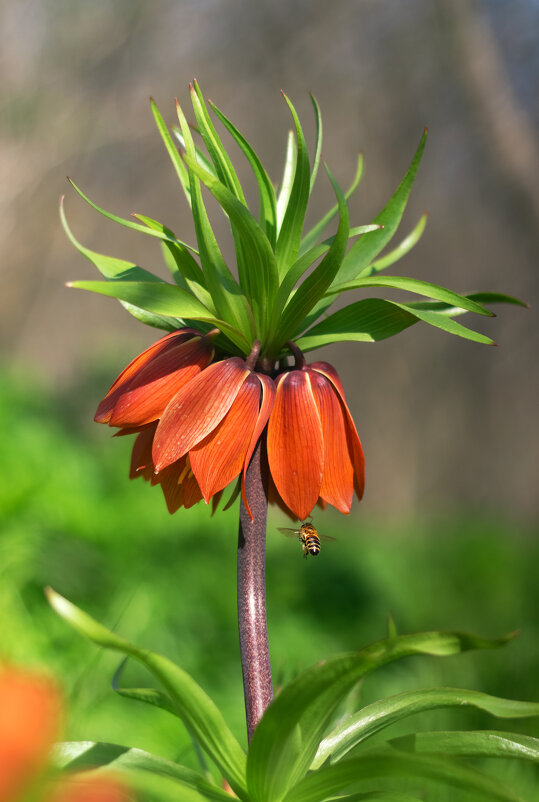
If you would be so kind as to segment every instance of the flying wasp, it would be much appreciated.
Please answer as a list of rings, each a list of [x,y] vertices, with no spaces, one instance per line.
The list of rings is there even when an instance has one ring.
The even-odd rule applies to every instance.
[[[302,545],[302,549],[305,559],[308,555],[317,556],[320,552],[320,541],[330,542],[336,539],[329,536],[319,534],[311,521],[302,522],[300,529],[280,528],[278,530],[288,537],[297,537]]]

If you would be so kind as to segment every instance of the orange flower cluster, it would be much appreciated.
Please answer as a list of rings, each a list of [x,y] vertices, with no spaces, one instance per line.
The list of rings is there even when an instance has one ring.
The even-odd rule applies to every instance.
[[[56,687],[50,680],[19,669],[5,667],[0,669],[0,802],[16,802],[36,781],[46,766],[49,753],[59,729],[61,710],[60,696]],[[80,772],[71,775],[69,779],[62,778],[56,782],[48,781],[39,786],[40,796],[31,796],[47,802],[127,802],[131,798],[124,787],[114,779],[92,777],[87,773]]]
[[[350,511],[354,489],[361,500],[364,486],[364,459],[360,441],[337,373],[328,363],[320,362],[281,372],[274,378],[256,370],[249,362],[235,356],[215,361],[214,333],[203,335],[192,329],[182,329],[164,337],[134,359],[115,381],[98,409],[94,420],[120,428],[119,435],[138,433],[133,449],[130,477],[142,476],[153,484],[160,484],[171,514],[182,506],[188,508],[203,498],[207,501],[218,498],[224,488],[241,474],[243,498],[248,510],[244,481],[249,461],[260,438],[267,436],[267,450],[271,479],[270,496],[294,518],[305,519],[316,504],[329,503],[345,514]]]

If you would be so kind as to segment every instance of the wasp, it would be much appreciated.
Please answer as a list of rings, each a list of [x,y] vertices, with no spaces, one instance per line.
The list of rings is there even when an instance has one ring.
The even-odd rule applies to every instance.
[[[319,534],[311,521],[302,522],[300,529],[280,528],[278,530],[288,537],[292,537],[297,536],[302,545],[302,549],[305,559],[308,555],[317,556],[320,552],[320,541],[335,541],[335,538]]]

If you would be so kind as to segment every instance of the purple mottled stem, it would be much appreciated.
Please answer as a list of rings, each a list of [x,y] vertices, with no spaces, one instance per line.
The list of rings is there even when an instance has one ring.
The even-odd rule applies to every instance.
[[[240,518],[238,544],[238,619],[248,738],[249,742],[260,719],[273,697],[273,692],[266,617],[265,568],[265,552],[267,505],[267,463],[263,445],[259,442],[254,452],[246,474],[246,493],[254,519],[249,516],[242,499],[240,509]]]

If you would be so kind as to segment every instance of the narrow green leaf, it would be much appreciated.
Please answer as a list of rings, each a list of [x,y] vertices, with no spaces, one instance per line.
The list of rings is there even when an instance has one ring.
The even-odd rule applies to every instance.
[[[195,146],[196,158],[198,163],[205,169],[213,175],[216,176],[215,168],[212,162],[199,147]],[[171,130],[184,151],[187,150],[185,139],[180,129],[176,126],[172,126]],[[191,130],[199,130],[190,125],[190,127]]]
[[[215,311],[212,298],[206,288],[205,277],[198,263],[186,247],[166,239],[161,244],[172,257],[171,273],[174,280],[181,287],[192,292],[198,300],[214,313]],[[160,222],[146,216],[138,214],[135,217],[152,229],[160,231],[170,237],[175,237],[174,233]]]
[[[109,212],[98,206],[86,196],[78,186],[70,179],[68,179],[75,190],[83,200],[95,210],[108,219],[130,229],[138,231],[147,235],[161,240],[168,241],[178,244],[188,249],[197,256],[199,252],[187,243],[174,237],[170,237],[160,231],[152,229],[133,220],[122,218]]]
[[[241,235],[243,253],[245,257],[243,265],[238,264],[240,285],[248,297],[252,299],[255,318],[261,338],[267,325],[267,317],[271,308],[277,291],[278,281],[277,267],[273,251],[265,234],[248,210],[222,183],[205,171],[188,156],[185,156],[186,162],[191,170],[206,186],[222,206]]]
[[[322,114],[318,102],[312,93],[309,94],[314,108],[316,127],[316,142],[310,181],[310,192],[312,192],[318,172],[322,149],[323,135]]]
[[[206,279],[207,288],[213,300],[219,317],[233,324],[250,343],[254,337],[255,329],[251,307],[223,258],[214,234],[203,202],[200,181],[194,171],[190,169],[189,174],[193,218],[200,254],[201,265]],[[186,147],[186,156],[192,161],[197,159],[197,151],[187,121],[178,102],[177,113]]]
[[[338,213],[339,209],[337,202],[303,238],[300,245],[298,256],[301,256],[314,246],[317,241],[326,227]],[[358,186],[362,176],[364,160],[362,154],[359,154],[357,163],[356,172],[352,183],[345,193],[345,198],[348,200]],[[373,231],[377,229],[381,226],[375,225],[365,230]],[[363,233],[355,228],[351,229],[351,236],[355,236],[352,232]]]
[[[338,276],[338,282],[351,281],[359,275],[375,258],[391,239],[397,229],[406,206],[409,194],[415,179],[427,138],[427,131],[425,130],[409,168],[401,183],[389,201],[376,217],[373,222],[385,227],[371,236],[360,239],[350,250],[346,256]]]
[[[352,791],[372,784],[373,780],[382,780],[387,787],[387,781],[393,778],[398,782],[405,780],[418,780],[422,783],[426,780],[440,783],[445,787],[453,787],[482,794],[487,800],[500,800],[504,802],[523,802],[521,798],[511,789],[503,785],[498,779],[494,780],[476,770],[455,761],[427,755],[417,755],[379,750],[360,757],[342,761],[322,768],[305,776],[284,798],[284,802],[317,802],[328,799],[344,790]],[[417,790],[422,792],[424,786],[420,785]]]
[[[271,330],[274,334],[268,349],[272,354],[272,347],[278,353],[279,348],[294,334],[298,320],[302,320],[324,294],[330,285],[339,269],[346,250],[349,233],[349,219],[346,201],[340,188],[326,165],[328,175],[338,200],[339,208],[339,224],[337,232],[328,252],[322,261],[303,282],[287,304],[279,320],[272,324]]]
[[[125,308],[127,312],[140,322],[154,328],[171,332],[189,325],[184,319],[177,317],[173,317],[155,314],[120,299],[120,304]]]
[[[417,244],[423,233],[427,222],[428,214],[426,211],[421,217],[414,228],[401,242],[397,247],[382,257],[373,262],[362,270],[358,277],[373,275],[383,270],[402,258]]]
[[[179,153],[161,114],[153,98],[150,98],[152,112],[158,129],[176,172],[189,205],[192,206],[191,190],[188,173]]]
[[[174,702],[182,719],[189,730],[197,740],[241,799],[247,799],[245,788],[245,753],[227,726],[220,712],[213,702],[191,677],[171,661],[157,654],[138,647],[111,632],[50,588],[47,591],[47,597],[53,609],[77,631],[103,647],[119,651],[138,660],[161,682],[169,696]]]
[[[529,736],[511,733],[492,731],[441,731],[437,732],[419,732],[393,739],[388,742],[391,747],[408,752],[419,753],[441,754],[453,757],[478,758],[515,758],[539,762],[539,739]]]
[[[245,197],[240,182],[232,163],[211,120],[201,91],[196,79],[190,89],[191,99],[194,111],[202,138],[215,168],[216,176],[232,193],[242,204],[246,206]]]
[[[466,297],[472,300],[483,304],[498,303],[504,303],[529,308],[526,303],[512,296],[494,292],[478,292],[466,294]],[[428,311],[434,311],[440,314],[445,314],[451,317],[464,314],[467,310],[441,302],[415,302],[407,304],[410,308]]]
[[[183,792],[190,789],[200,792],[202,796],[187,797],[187,799],[207,799],[230,802],[230,796],[217,786],[209,782],[199,773],[174,762],[151,754],[143,750],[102,742],[81,741],[57,743],[53,748],[52,755],[53,766],[66,771],[88,771],[98,769],[109,769],[120,775],[125,772],[128,780],[133,770],[146,772],[175,780]]]
[[[367,298],[345,307],[319,322],[295,342],[301,350],[308,351],[337,342],[350,341],[375,342],[395,335],[421,320],[452,334],[481,343],[493,345],[493,341],[488,337],[463,326],[445,315],[382,299]]]
[[[283,93],[284,98],[288,104],[294,120],[297,139],[297,157],[293,183],[287,201],[286,209],[279,232],[275,252],[280,278],[284,277],[291,264],[297,259],[310,190],[310,171],[309,158],[306,143],[297,113],[288,97]],[[280,199],[279,195],[278,208]]]
[[[277,196],[277,233],[279,233],[288,205],[296,168],[297,158],[297,149],[296,140],[293,132],[291,129],[288,134],[284,168],[283,175],[279,192]]]
[[[246,157],[254,173],[257,183],[259,195],[259,221],[273,249],[275,247],[277,230],[277,215],[275,191],[270,179],[259,158],[251,146],[225,115],[210,101],[212,109],[234,139]]]
[[[245,353],[249,353],[250,345],[240,332],[225,321],[219,319],[212,315],[194,296],[178,287],[164,283],[115,281],[71,281],[67,286],[86,290],[122,300],[153,313],[161,315],[206,321],[214,324]]]
[[[353,748],[385,728],[409,716],[429,710],[451,707],[473,707],[500,718],[515,718],[539,716],[539,703],[515,701],[491,696],[480,692],[451,688],[435,688],[402,693],[370,704],[338,724],[321,742],[311,768],[317,768],[329,759],[333,762],[339,760]]]
[[[285,687],[267,709],[255,732],[250,746],[247,765],[248,790],[253,802],[282,799],[288,789],[300,780],[310,767],[325,729],[336,707],[364,675],[396,659],[415,654],[426,654],[444,656],[480,648],[494,648],[505,643],[507,638],[490,641],[461,633],[426,632],[415,635],[401,636],[376,642],[358,652],[335,657],[310,669]],[[324,794],[316,799],[325,799]]]
[[[468,297],[459,294],[441,286],[413,278],[394,276],[372,276],[367,278],[360,278],[348,283],[335,284],[328,290],[327,295],[339,294],[342,292],[367,287],[388,287],[426,296],[435,299],[480,315],[493,316],[492,312],[477,302]]]

